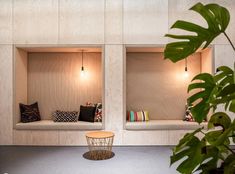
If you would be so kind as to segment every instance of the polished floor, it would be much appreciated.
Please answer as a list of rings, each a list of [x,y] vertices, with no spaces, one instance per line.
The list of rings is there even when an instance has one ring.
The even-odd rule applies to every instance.
[[[175,166],[170,167],[169,163],[170,159],[171,151],[171,147],[149,146],[151,147],[114,147],[113,152],[114,150],[115,155],[112,159],[99,161],[93,161],[84,159],[82,155],[87,151],[87,147],[37,147],[15,146],[0,146],[0,174],[176,174]]]

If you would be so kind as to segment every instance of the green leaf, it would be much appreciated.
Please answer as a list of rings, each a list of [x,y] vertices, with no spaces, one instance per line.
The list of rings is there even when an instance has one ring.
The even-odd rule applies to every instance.
[[[200,132],[203,128],[199,128],[197,129],[191,133],[186,133],[182,139],[180,141],[178,145],[174,148],[173,152],[175,152],[179,151],[184,148],[185,148],[186,145],[188,141],[190,141],[193,137],[195,135]]]
[[[220,104],[229,102],[235,99],[235,94],[232,94],[232,95],[221,97],[223,98],[219,97],[221,98],[217,98],[211,101],[211,104],[215,105],[219,105]]]
[[[214,77],[215,82],[218,83],[219,86],[224,87],[228,84],[234,84],[234,73],[232,69],[226,66],[221,66],[217,68],[218,72],[217,73]]]
[[[218,126],[221,126],[223,129],[224,130],[229,128],[231,124],[231,120],[229,116],[225,113],[223,112],[216,112],[218,113],[214,113],[211,117],[208,123],[208,129],[211,129]]]
[[[201,148],[206,145],[204,141],[200,141],[195,135],[196,134],[202,130],[202,128],[200,128],[191,133],[187,133],[180,141],[178,145],[173,149],[173,154],[171,157],[171,165],[176,162],[180,160],[182,162],[181,163],[177,168],[177,170],[181,173],[189,174],[193,172],[200,163],[201,162],[203,158],[203,154],[201,152]],[[186,159],[184,158],[187,157]]]
[[[203,48],[206,48],[217,36],[225,31],[228,25],[230,20],[230,16],[228,10],[225,8],[216,4],[210,4],[204,5],[201,3],[197,3],[197,4],[193,6],[190,10],[192,10],[200,14],[206,21],[208,25],[208,28],[205,28],[196,24],[190,22],[179,20],[174,23],[171,28],[181,29],[187,31],[195,33],[194,35],[177,35],[167,34],[166,37],[168,37],[179,40],[178,42],[174,42],[167,44],[165,49],[164,52],[164,56],[166,59],[170,59],[171,61],[176,62],[185,58],[194,53],[201,47],[202,47],[205,42],[205,44]]]
[[[230,84],[226,86],[220,91],[220,92],[218,96],[219,97],[223,97],[227,95],[231,95],[231,94],[235,93],[235,84]]]
[[[214,88],[215,90],[216,85],[214,79],[212,75],[208,73],[201,73],[194,77],[192,81],[196,81],[195,83],[191,83],[188,87],[188,92],[192,91],[193,90],[197,90],[199,91],[188,98],[188,104],[194,106],[191,108],[191,112],[196,122],[200,123],[205,119],[206,119],[210,109],[210,105],[209,102],[211,98],[213,98],[215,92]]]
[[[235,112],[235,100],[232,100],[229,106],[229,111],[233,112],[234,114]]]
[[[226,66],[221,66],[217,68],[218,72],[222,71],[223,72],[226,74],[233,74],[233,70],[230,68]]]
[[[206,174],[210,173],[210,171],[215,169],[217,168],[217,164],[219,159],[219,151],[216,147],[212,146],[205,146],[203,149],[203,154],[204,154],[203,156],[202,163],[197,169],[197,171],[201,171],[202,174]]]
[[[234,174],[235,172],[235,154],[230,154],[226,159],[224,162],[224,174]]]
[[[181,172],[179,173],[191,174],[201,162],[203,158],[203,154],[201,153],[201,149],[204,145],[205,147],[205,143],[200,141],[197,137],[193,136],[186,144],[186,147],[188,148],[183,149],[180,151],[176,153],[171,156],[171,164],[181,159],[181,160],[183,159],[183,162],[177,167],[177,171]],[[182,158],[186,157],[188,158],[184,159]]]
[[[191,112],[196,122],[200,123],[207,118],[208,112],[209,114],[210,107],[208,103],[204,101],[202,101],[200,102],[193,107],[191,108]]]
[[[220,146],[226,144],[228,141],[229,143],[229,136],[232,132],[232,128],[231,127],[227,129],[217,138],[217,139],[214,143],[210,143],[215,146]]]
[[[208,142],[209,144],[213,144],[217,141],[218,137],[224,132],[221,130],[217,130],[219,131],[214,131],[208,132],[206,133],[205,138]]]

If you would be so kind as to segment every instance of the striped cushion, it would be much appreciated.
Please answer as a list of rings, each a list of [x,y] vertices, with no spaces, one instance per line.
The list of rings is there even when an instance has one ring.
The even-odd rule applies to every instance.
[[[128,113],[128,121],[132,122],[139,121],[149,121],[149,115],[148,111],[141,111],[137,112],[131,111]]]

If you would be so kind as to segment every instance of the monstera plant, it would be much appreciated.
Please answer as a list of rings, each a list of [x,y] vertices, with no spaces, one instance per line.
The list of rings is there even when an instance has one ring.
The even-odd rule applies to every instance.
[[[235,152],[231,148],[231,142],[235,143],[235,120],[233,120],[227,115],[226,111],[229,111],[234,114],[235,112],[235,70],[226,66],[217,67],[216,75],[212,75],[208,73],[202,73],[197,75],[192,79],[192,83],[188,87],[188,92],[194,91],[194,94],[189,97],[188,100],[189,105],[193,105],[191,112],[196,122],[200,123],[207,118],[209,118],[207,131],[202,127],[191,133],[187,133],[179,142],[179,143],[173,150],[173,154],[171,157],[171,164],[178,163],[177,171],[183,174],[190,174],[196,172],[204,174],[214,174],[218,173],[233,174],[235,173]],[[218,35],[223,34],[227,39],[235,52],[234,46],[229,37],[225,32],[230,20],[230,15],[227,9],[217,4],[206,4],[198,3],[190,9],[200,14],[204,18],[207,23],[208,27],[204,27],[190,22],[179,20],[173,24],[172,28],[180,29],[194,33],[191,35],[177,35],[167,34],[166,36],[177,40],[176,42],[168,43],[164,51],[164,55],[165,59],[169,59],[173,62],[176,62],[186,58],[197,51],[199,49],[205,49]],[[216,112],[218,105],[222,105],[224,112]],[[200,134],[203,136],[198,136]]]

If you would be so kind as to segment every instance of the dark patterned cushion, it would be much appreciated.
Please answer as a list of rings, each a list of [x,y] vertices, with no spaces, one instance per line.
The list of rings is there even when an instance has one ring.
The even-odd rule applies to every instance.
[[[190,122],[194,122],[194,119],[192,115],[191,110],[192,106],[189,106],[187,103],[185,107],[186,111],[185,109],[185,115],[183,120],[186,121]]]
[[[79,121],[81,121],[94,122],[95,113],[96,109],[96,107],[92,106],[82,106],[81,104],[80,108]]]
[[[92,106],[96,108],[95,110],[95,114],[94,121],[97,122],[102,122],[102,103],[93,104],[89,102],[88,103],[87,101],[86,106]]]
[[[95,118],[95,122],[102,122],[102,103],[97,103],[96,105]]]
[[[19,104],[21,116],[21,122],[25,123],[30,122],[37,121],[41,120],[40,115],[39,109],[38,107],[38,103],[37,102],[30,105],[21,104],[21,103]]]
[[[78,112],[76,111],[63,111],[57,110],[52,114],[53,118],[53,121],[56,122],[74,122],[78,121]]]

